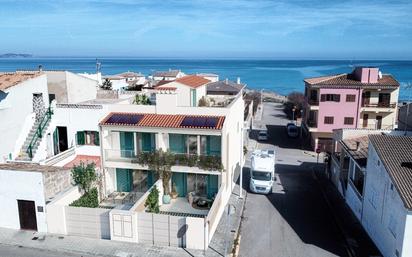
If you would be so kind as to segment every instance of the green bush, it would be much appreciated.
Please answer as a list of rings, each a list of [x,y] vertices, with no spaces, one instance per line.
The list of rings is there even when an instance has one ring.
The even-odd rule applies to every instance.
[[[159,192],[157,188],[157,186],[154,186],[148,196],[145,203],[145,207],[149,208],[148,209],[148,212],[159,213]]]
[[[95,163],[88,163],[86,164],[82,162],[78,165],[76,165],[72,168],[71,173],[74,183],[79,186],[79,188],[85,191],[85,193],[88,193],[90,189],[93,184],[97,179],[97,177],[95,169]]]
[[[93,188],[87,193],[86,193],[79,198],[79,199],[72,202],[69,206],[80,207],[97,208],[99,205],[98,197],[98,193],[97,188]]]

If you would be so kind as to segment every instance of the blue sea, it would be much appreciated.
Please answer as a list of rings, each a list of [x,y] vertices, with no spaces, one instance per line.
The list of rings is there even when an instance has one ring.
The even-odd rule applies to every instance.
[[[215,73],[219,75],[221,80],[227,78],[235,81],[238,76],[250,89],[265,89],[286,95],[293,91],[303,91],[304,87],[303,78],[350,72],[354,66],[374,66],[379,67],[382,72],[392,74],[401,84],[400,99],[407,100],[412,93],[412,89],[407,90],[402,87],[407,83],[412,83],[412,61],[355,61],[333,60],[263,60],[249,59],[245,60],[237,59],[151,59],[125,58],[102,58],[98,60],[102,63],[101,70],[104,75],[120,73],[126,71],[142,72],[143,74],[148,75],[157,70],[179,69],[188,74],[200,72]],[[82,72],[95,73],[96,58],[5,58],[0,60],[0,71],[30,70],[37,69],[40,63],[44,69],[51,70],[68,70],[74,72]]]

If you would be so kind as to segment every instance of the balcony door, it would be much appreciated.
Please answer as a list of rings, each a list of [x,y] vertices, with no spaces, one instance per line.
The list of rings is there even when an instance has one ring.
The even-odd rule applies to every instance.
[[[375,120],[376,124],[376,129],[381,129],[382,127],[382,116],[376,116],[376,122]]]
[[[134,136],[133,132],[119,132],[120,136],[120,143],[121,157],[131,158],[134,154]]]
[[[364,128],[368,127],[368,117],[369,119],[368,114],[364,114],[363,117],[363,125],[362,123],[363,127]]]
[[[116,168],[116,177],[117,191],[120,192],[128,192],[132,191],[133,179],[133,171],[129,169],[124,169]]]
[[[187,194],[187,174],[185,173],[178,173],[174,172],[173,174],[172,172],[172,188],[177,192],[179,197],[185,197]]]
[[[362,101],[363,105],[368,105],[370,104],[370,100],[371,94],[369,91],[365,91],[367,92],[362,93]]]
[[[388,93],[380,93],[379,96],[378,106],[383,107],[389,107],[390,105],[390,94]]]

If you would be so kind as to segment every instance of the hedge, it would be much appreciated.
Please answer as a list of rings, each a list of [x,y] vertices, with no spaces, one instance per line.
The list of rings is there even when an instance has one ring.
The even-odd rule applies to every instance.
[[[98,193],[97,188],[93,188],[87,193],[86,193],[83,195],[78,199],[72,202],[69,206],[80,207],[97,208],[99,205],[98,197]]]

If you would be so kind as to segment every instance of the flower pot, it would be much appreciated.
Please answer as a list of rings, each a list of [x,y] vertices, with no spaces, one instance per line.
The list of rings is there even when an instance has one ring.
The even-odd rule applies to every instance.
[[[176,192],[172,192],[170,195],[172,199],[176,199],[178,197],[178,193]]]
[[[171,199],[170,195],[163,195],[162,200],[163,204],[170,204]]]

